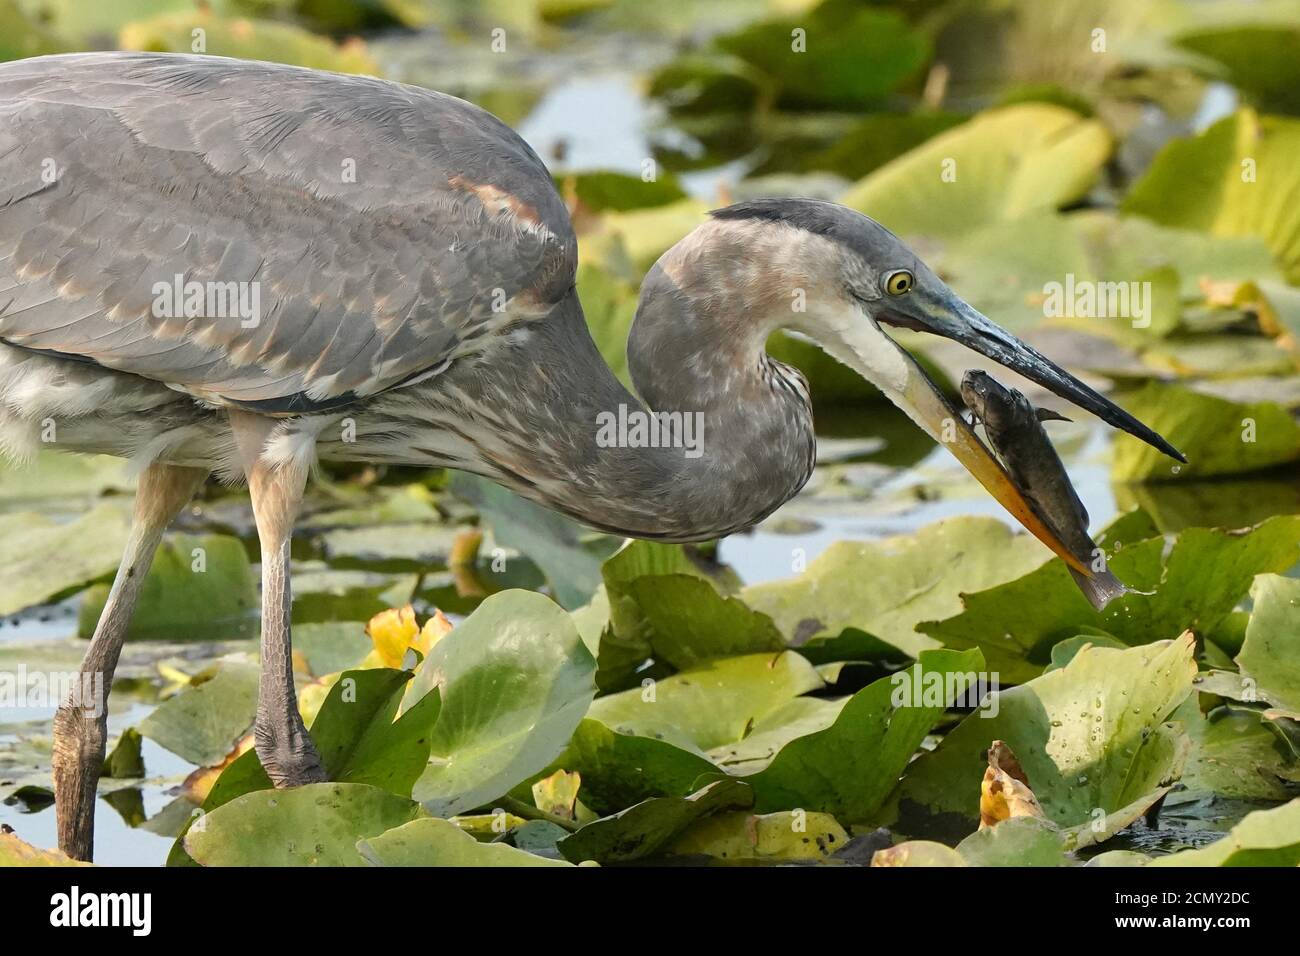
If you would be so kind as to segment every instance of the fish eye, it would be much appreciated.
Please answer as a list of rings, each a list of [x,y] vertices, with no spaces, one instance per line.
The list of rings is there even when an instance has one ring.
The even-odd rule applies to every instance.
[[[910,291],[913,286],[914,280],[912,273],[906,270],[897,270],[887,275],[884,284],[885,290],[891,295],[897,296],[905,294]]]

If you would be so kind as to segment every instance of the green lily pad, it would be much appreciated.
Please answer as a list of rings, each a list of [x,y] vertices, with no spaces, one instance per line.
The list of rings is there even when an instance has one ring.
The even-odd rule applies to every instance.
[[[255,578],[244,545],[234,536],[177,534],[169,536],[159,547],[146,576],[127,633],[127,640],[202,640],[254,637],[258,631],[257,612],[259,601]],[[109,585],[95,585],[85,593],[78,613],[78,636],[91,637],[107,600]]]
[[[850,628],[866,632],[914,657],[921,651],[939,646],[937,642],[913,630],[918,622],[960,610],[959,592],[982,590],[1023,575],[1048,559],[1048,551],[1028,535],[1015,535],[1007,525],[993,518],[959,517],[931,524],[912,534],[872,542],[840,541],[832,545],[798,577],[746,587],[739,596],[750,608],[769,615],[795,647],[817,637],[835,637]]]
[[[874,682],[851,697],[829,728],[794,739],[785,745],[766,768],[744,778],[754,789],[756,811],[801,808],[829,813],[846,822],[864,822],[871,818],[890,794],[903,771],[938,718],[957,698],[976,685],[985,662],[979,651],[923,651],[917,664],[907,671]],[[931,681],[938,687],[930,693]]]
[[[712,658],[782,650],[787,642],[770,618],[749,608],[740,600],[720,594],[710,580],[696,574],[675,574],[637,577],[621,587],[621,597],[635,602],[640,611],[649,645],[649,655],[677,669],[690,668]]]
[[[1083,597],[1058,559],[1016,580],[962,598],[965,609],[953,618],[919,624],[919,629],[950,647],[981,647],[990,667],[1006,682],[1019,682],[1032,678],[1049,662],[1051,650],[1059,641],[1088,631],[1105,633],[1129,645],[1143,644],[1155,637],[1171,638],[1189,628],[1201,634],[1212,632],[1246,595],[1256,574],[1284,571],[1300,560],[1300,516],[1278,516],[1244,531],[1190,527],[1180,535],[1167,555],[1162,537],[1127,545],[1109,559],[1109,568],[1131,587],[1155,594],[1126,594],[1098,613]]]
[[[0,498],[8,502],[32,499],[79,496],[94,498],[108,492],[133,493],[136,481],[127,474],[125,462],[117,457],[94,455],[70,455],[42,449],[20,467],[6,469],[0,473]],[[5,5],[0,1],[0,11]]]
[[[1300,794],[1300,769],[1287,746],[1261,717],[1257,711],[1227,706],[1219,707],[1206,716],[1201,714],[1196,695],[1192,696],[1172,715],[1187,731],[1194,747],[1181,780],[1189,792],[1206,791],[1231,798],[1254,800],[1285,800]]]
[[[616,731],[664,740],[684,748],[702,751],[739,741],[749,728],[795,697],[823,686],[812,664],[793,651],[717,659],[643,686],[597,699],[588,714]]]
[[[1010,220],[1068,204],[1086,194],[1112,150],[1110,137],[1103,125],[1055,104],[1025,103],[983,112],[969,122],[947,131],[869,174],[844,195],[842,202],[869,215],[903,236],[954,237],[994,221]]]
[[[428,763],[431,737],[440,711],[441,698],[435,688],[395,720],[411,672],[382,668],[344,672],[331,688],[309,730],[331,781],[374,785],[406,797]]]
[[[871,867],[918,867],[925,868],[948,867],[963,867],[967,865],[965,858],[954,849],[936,841],[920,840],[902,842],[882,850],[875,851],[871,863]]]
[[[1158,867],[1229,866],[1255,866],[1294,867],[1300,864],[1300,797],[1280,807],[1249,813],[1222,839],[1200,849],[1184,851],[1151,861],[1149,865]]]
[[[686,198],[686,194],[671,173],[662,173],[648,181],[641,177],[613,171],[589,171],[576,174],[568,174],[560,176],[560,187],[565,190],[571,189],[583,206],[593,211],[611,210],[622,211],[659,206]]]
[[[373,837],[358,842],[357,851],[370,865],[397,867],[570,867],[572,863],[545,858],[502,843],[481,843],[455,823],[436,818],[420,818]]]
[[[193,764],[208,766],[219,764],[231,751],[237,741],[245,735],[254,720],[258,693],[259,669],[252,665],[226,662],[209,678],[185,688],[179,693],[163,702],[137,725],[140,733]]]
[[[433,731],[428,765],[414,785],[413,795],[437,815],[447,816],[474,808],[504,794],[548,765],[562,750],[587,711],[595,692],[593,681],[595,664],[568,615],[550,599],[532,592],[508,591],[488,597],[469,617],[433,646],[416,683],[431,683],[441,691],[441,712]]]
[[[1300,121],[1274,116],[1261,116],[1249,109],[1243,109],[1220,121],[1195,138],[1173,141],[1162,150],[1142,179],[1133,186],[1123,204],[1124,211],[1141,215],[1160,223],[1222,235],[1255,235],[1264,239],[1292,282],[1300,281],[1300,221],[1290,215],[1290,205],[1276,199],[1300,187],[1294,157],[1300,146]]]
[[[695,823],[673,840],[667,852],[675,856],[705,856],[726,861],[816,861],[829,857],[848,843],[849,835],[832,815],[797,811],[757,814],[741,811],[717,813]]]
[[[781,104],[792,107],[824,107],[850,109],[874,104],[916,73],[930,56],[928,37],[910,26],[900,14],[887,10],[857,8],[849,11],[826,4],[792,18],[761,21],[715,41],[720,48],[745,61],[761,72],[778,88]],[[805,44],[797,47],[794,33],[801,33]]]
[[[205,866],[366,866],[366,861],[357,850],[357,843],[408,823],[424,813],[415,802],[369,785],[327,782],[283,790],[261,791],[245,794],[204,815],[186,833],[183,846],[193,860]]]
[[[574,863],[593,859],[602,863],[625,862],[653,856],[690,825],[711,814],[726,810],[746,809],[752,804],[752,794],[748,786],[736,780],[716,780],[689,796],[652,798],[619,813],[587,824],[556,845],[564,857]]]
[[[1173,385],[1149,381],[1138,391],[1121,396],[1120,401],[1134,415],[1159,432],[1188,457],[1188,464],[1179,465],[1136,439],[1121,434],[1116,440],[1112,477],[1117,481],[1180,480],[1253,472],[1300,459],[1300,428],[1286,408],[1270,402],[1238,403]]]
[[[201,28],[205,33],[205,54],[256,60],[264,60],[338,72],[377,75],[379,70],[363,43],[354,39],[340,45],[294,25],[269,21],[220,18],[201,10],[169,13],[124,25],[117,36],[119,49],[192,53],[194,40],[193,31]]]
[[[58,523],[42,515],[27,512],[0,515],[0,566],[6,570],[0,581],[0,616],[38,604],[113,573],[119,563],[127,538],[127,513],[119,505],[104,503],[67,523]]]
[[[708,755],[732,774],[751,774],[763,769],[792,740],[824,730],[834,724],[850,698],[831,699],[805,696],[792,699],[754,724],[744,738],[738,741],[713,748]],[[828,680],[824,667],[818,670],[824,680]]]
[[[1228,69],[1226,81],[1249,96],[1254,105],[1265,111],[1300,114],[1300,28],[1263,25],[1242,25],[1234,27],[1193,31],[1177,36],[1178,45],[1216,61]]]
[[[695,753],[659,739],[616,732],[598,720],[588,717],[582,721],[565,750],[542,775],[561,769],[581,774],[580,798],[585,806],[600,815],[610,814],[652,797],[685,796],[692,791],[694,783],[704,774],[716,773],[718,768],[710,761]]]
[[[658,600],[651,589],[644,602],[636,589],[637,582],[645,578],[693,576],[714,584],[720,589],[730,583],[717,573],[711,574],[682,546],[645,541],[634,541],[607,560],[602,567],[609,626],[604,629],[599,638],[597,685],[605,692],[624,689],[647,659],[656,656],[656,641],[662,639],[666,647],[684,657],[692,653],[670,632],[678,625],[673,615],[689,612],[658,608]],[[696,596],[708,601],[714,615],[729,615],[743,628],[763,640],[762,622],[745,614],[743,607],[737,608],[696,588]],[[727,641],[726,635],[708,635],[711,645]],[[663,632],[657,631],[652,615],[656,615]]]
[[[1068,865],[1069,835],[1046,821],[1031,817],[1021,817],[1006,820],[986,829],[979,830],[962,840],[955,848],[969,866],[997,867],[1014,866],[1049,867]]]
[[[92,864],[74,860],[57,850],[42,850],[27,843],[11,832],[0,832],[0,868],[15,867],[84,867]]]
[[[1252,588],[1253,610],[1241,651],[1236,662],[1254,681],[1259,694],[1275,706],[1300,715],[1300,580],[1273,575],[1260,575]]]
[[[970,832],[978,821],[980,783],[987,765],[986,752],[992,740],[1003,740],[1017,756],[1047,818],[1062,827],[1108,827],[1107,816],[1123,811],[1134,815],[1134,804],[1150,806],[1181,773],[1189,744],[1180,727],[1163,723],[1192,690],[1194,640],[1189,636],[1125,650],[1092,647],[1080,651],[1066,667],[997,694],[993,705],[969,715],[932,752],[924,753],[907,769],[895,801],[903,829],[914,832],[918,826],[941,826],[954,833]],[[1079,845],[1088,841],[1086,828]]]
[[[360,664],[374,649],[374,644],[366,634],[364,623],[358,620],[315,623],[295,623],[292,628],[292,642],[294,651],[305,658],[312,674],[319,676],[337,673]]]
[[[138,730],[134,728],[127,728],[122,733],[111,751],[105,759],[102,770],[102,776],[111,779],[120,779],[141,778],[145,776],[145,766],[141,753],[142,739]]]

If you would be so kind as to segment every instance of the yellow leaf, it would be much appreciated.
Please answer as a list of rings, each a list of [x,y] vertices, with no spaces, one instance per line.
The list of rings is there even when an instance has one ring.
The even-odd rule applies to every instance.
[[[1007,819],[1026,816],[1047,819],[1030,786],[1023,769],[1011,749],[1002,740],[995,740],[988,750],[988,766],[981,785],[980,814],[980,829],[990,828]]]

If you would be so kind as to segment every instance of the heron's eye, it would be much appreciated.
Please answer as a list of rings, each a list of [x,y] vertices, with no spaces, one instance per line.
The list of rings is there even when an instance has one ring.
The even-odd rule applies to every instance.
[[[905,294],[911,290],[914,281],[912,273],[906,270],[899,270],[889,274],[884,283],[886,291],[891,295],[897,296]]]

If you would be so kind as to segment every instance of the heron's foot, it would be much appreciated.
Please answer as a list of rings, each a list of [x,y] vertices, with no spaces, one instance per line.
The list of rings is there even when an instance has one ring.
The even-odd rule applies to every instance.
[[[53,744],[52,763],[59,848],[72,859],[91,861],[93,850],[94,817],[98,783],[106,750],[106,714],[92,715],[76,703],[66,703],[57,710],[53,724]]]
[[[325,782],[328,778],[314,745],[300,717],[295,710],[289,723],[266,721],[259,715],[255,730],[255,748],[264,769],[276,788],[283,789],[314,783]]]

